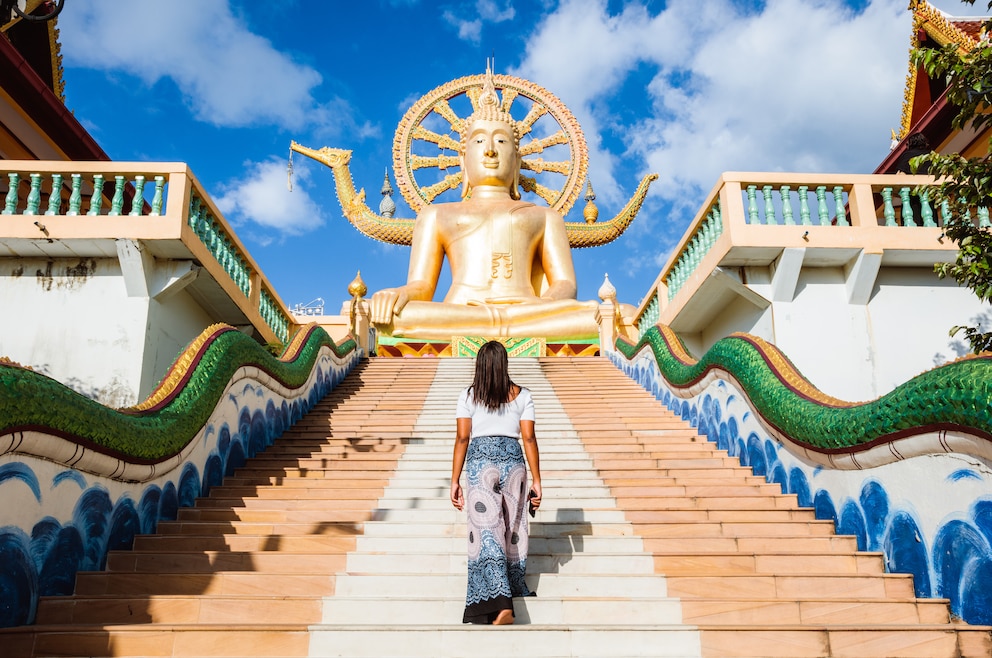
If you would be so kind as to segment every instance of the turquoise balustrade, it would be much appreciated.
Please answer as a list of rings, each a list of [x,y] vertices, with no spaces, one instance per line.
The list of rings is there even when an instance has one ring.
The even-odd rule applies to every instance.
[[[85,215],[90,216],[121,216],[127,196],[131,197],[129,216],[161,216],[167,192],[167,181],[165,176],[154,176],[155,186],[150,211],[146,212],[146,203],[144,198],[147,176],[140,174],[131,176],[113,175],[114,187],[108,212],[104,212],[104,174],[92,174],[72,173],[68,174],[68,202],[64,203],[63,195],[65,188],[66,174],[57,172],[28,174],[27,179],[31,185],[21,206],[18,191],[25,178],[20,172],[7,172],[8,188],[4,198],[3,215],[38,215],[44,205],[44,216],[80,216],[83,212],[84,194],[89,194],[89,204]]]
[[[698,229],[687,241],[675,264],[664,279],[667,289],[667,298],[671,301],[701,263],[706,255],[716,242],[723,230],[723,223],[719,199],[709,210],[705,219]]]
[[[790,184],[781,186],[750,184],[743,189],[746,201],[746,223],[750,225],[796,225],[794,210],[798,202],[799,214],[799,225],[842,226],[850,226],[845,209],[844,186],[810,185],[798,185],[794,192]],[[758,200],[759,188],[763,202],[763,212]],[[830,211],[831,206],[828,196],[833,196],[833,215]],[[810,200],[810,194],[814,195],[814,201]]]
[[[56,162],[7,160],[0,172],[0,216],[59,216],[85,223],[84,232],[100,232],[99,218],[114,217],[106,235],[113,237],[120,233],[121,222],[140,221],[149,217],[160,217],[165,221],[186,223],[191,230],[175,236],[192,247],[198,241],[216,262],[216,266],[197,248],[197,259],[214,270],[212,276],[222,281],[225,273],[240,294],[232,293],[232,299],[264,334],[266,326],[279,341],[287,342],[294,323],[292,317],[271,292],[271,287],[185,164],[180,163]],[[54,230],[59,230],[59,224],[54,222]]]
[[[642,338],[649,329],[657,324],[660,316],[660,308],[657,290],[655,290],[641,315],[638,320],[638,325],[639,339]]]
[[[260,295],[259,312],[262,318],[273,331],[280,341],[285,342],[288,338],[289,320],[283,313],[267,290],[262,290]]]
[[[701,280],[700,274],[708,275],[714,266],[740,267],[755,256],[756,251],[810,246],[819,249],[847,249],[861,240],[859,232],[865,231],[864,240],[878,240],[876,232],[880,226],[917,228],[921,242],[933,241],[936,250],[943,251],[953,247],[935,233],[929,235],[923,231],[945,225],[950,216],[947,204],[936,206],[923,186],[932,181],[931,177],[912,175],[853,175],[729,172],[722,175],[713,190],[701,203],[701,207],[662,271],[658,286],[647,295],[638,310],[637,323],[639,331],[655,322],[669,322],[678,317],[689,298],[680,291],[691,281]],[[989,208],[979,208],[960,218],[992,229]],[[719,250],[719,258],[713,259],[713,250]],[[925,245],[913,248],[930,249]]]
[[[237,247],[235,242],[222,225],[209,211],[206,203],[194,193],[191,197],[187,222],[190,227],[210,253],[239,289],[247,298],[250,294],[251,286],[250,268],[247,260]]]

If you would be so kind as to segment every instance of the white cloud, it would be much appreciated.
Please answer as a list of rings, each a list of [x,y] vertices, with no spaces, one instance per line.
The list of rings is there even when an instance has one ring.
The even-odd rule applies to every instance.
[[[960,0],[928,0],[930,4],[951,16],[958,17],[987,16],[987,0],[977,0],[973,5],[965,3]]]
[[[446,9],[442,14],[443,20],[456,29],[459,39],[476,44],[480,43],[482,28],[485,23],[499,23],[511,20],[515,17],[516,13],[511,0],[506,0],[502,3],[498,0],[476,0],[474,6],[469,4],[470,10],[463,4],[458,6],[458,13],[451,9]],[[462,18],[465,13],[471,14],[473,18]]]
[[[293,192],[289,191],[287,184],[287,161],[279,158],[273,158],[267,161],[256,163],[247,163],[244,177],[229,182],[219,194],[214,195],[216,204],[226,218],[235,223],[248,222],[264,230],[265,237],[257,238],[264,244],[271,240],[271,234],[274,230],[281,237],[300,235],[320,227],[325,222],[320,207],[309,195],[310,171],[306,167],[295,165],[293,181]]]
[[[194,116],[199,120],[220,126],[243,126],[264,123],[274,123],[290,130],[327,121],[328,110],[317,103],[310,92],[321,83],[321,75],[311,67],[295,62],[290,56],[275,49],[270,41],[251,32],[243,20],[233,14],[227,1],[170,0],[166,2],[130,2],[126,12],[114,3],[100,2],[76,3],[60,16],[61,38],[67,65],[128,73],[151,85],[163,79],[171,79],[181,92]]]
[[[640,175],[653,171],[661,174],[630,233],[642,239],[627,242],[626,273],[655,270],[680,237],[707,192],[723,171],[870,172],[887,153],[890,130],[899,126],[912,22],[904,0],[871,0],[863,10],[855,12],[841,0],[768,0],[760,6],[731,0],[673,0],[661,11],[650,10],[646,2],[626,2],[612,14],[607,0],[563,0],[530,34],[525,57],[513,74],[537,81],[563,99],[582,125],[590,150],[590,174],[605,216],[625,202]],[[641,119],[616,115],[616,98],[629,98],[632,84],[643,85]]]
[[[667,199],[683,198],[690,192],[709,188],[723,170],[867,171],[885,155],[890,129],[898,126],[907,63],[910,17],[903,0],[873,0],[862,13],[854,13],[839,0],[768,0],[763,9],[746,11],[727,0],[673,0],[664,11],[652,14],[641,4],[627,3],[620,14],[609,14],[605,0],[566,0],[534,31],[523,62],[515,73],[541,82],[560,96],[579,118],[590,144],[591,173],[598,192],[611,202],[619,200],[615,173],[618,157],[633,158],[641,171],[660,172],[659,186]],[[612,121],[606,103],[637,68],[647,66],[654,78],[643,91],[650,102],[648,113],[641,121],[622,126]],[[618,132],[627,144],[628,152],[619,156],[606,152],[601,139],[606,130]]]

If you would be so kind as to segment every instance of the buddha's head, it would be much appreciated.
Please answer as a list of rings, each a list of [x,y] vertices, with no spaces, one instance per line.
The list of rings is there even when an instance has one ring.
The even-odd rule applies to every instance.
[[[520,199],[518,181],[520,168],[519,139],[519,126],[509,113],[502,108],[495,90],[491,70],[487,65],[487,74],[482,93],[478,101],[478,109],[464,121],[462,126],[460,162],[463,174],[462,197],[467,196],[472,188],[479,185],[503,186],[509,190],[511,198]]]

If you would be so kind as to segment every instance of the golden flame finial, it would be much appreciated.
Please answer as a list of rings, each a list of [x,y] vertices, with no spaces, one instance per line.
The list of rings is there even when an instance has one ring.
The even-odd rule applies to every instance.
[[[503,108],[495,85],[495,76],[492,69],[492,60],[487,58],[485,76],[481,93],[478,98],[474,112],[461,123],[459,128],[460,134],[460,147],[463,153],[469,129],[476,120],[485,120],[502,122],[507,124],[512,128],[516,147],[519,148],[519,143],[522,133],[522,129],[520,125],[507,110]]]
[[[500,107],[500,101],[496,91],[492,66],[492,60],[487,57],[486,64],[486,72],[482,92],[479,98],[480,111],[483,108],[491,108],[495,109]]]

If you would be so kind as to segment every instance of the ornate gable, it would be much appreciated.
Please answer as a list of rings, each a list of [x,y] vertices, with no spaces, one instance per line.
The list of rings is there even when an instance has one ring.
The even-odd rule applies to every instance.
[[[941,46],[956,44],[962,52],[970,51],[981,39],[981,27],[985,19],[973,17],[959,18],[950,16],[929,4],[926,0],[911,0],[909,8],[913,13],[913,27],[910,43],[910,51],[929,41]],[[910,132],[913,127],[939,97],[924,72],[910,62],[905,91],[900,130],[898,138],[903,140]]]

